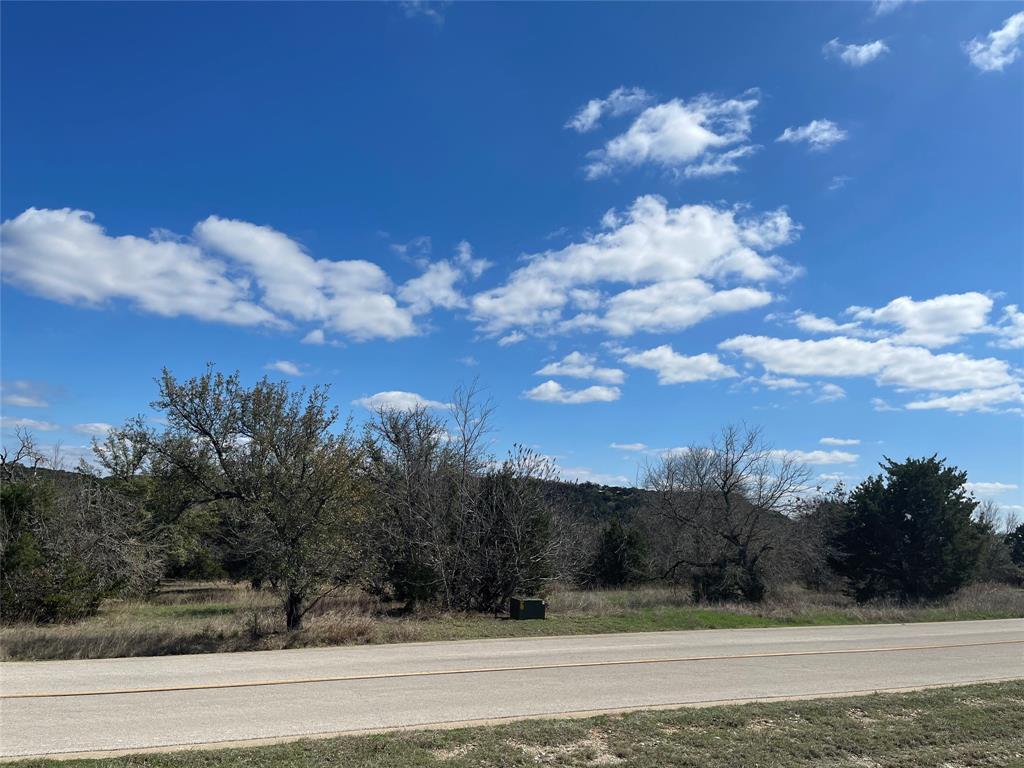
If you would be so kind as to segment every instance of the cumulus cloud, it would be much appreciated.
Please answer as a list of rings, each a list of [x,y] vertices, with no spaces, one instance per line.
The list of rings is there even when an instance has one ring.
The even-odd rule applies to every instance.
[[[394,410],[407,411],[419,408],[436,409],[443,409],[449,406],[445,403],[428,399],[415,392],[397,391],[384,391],[351,401],[356,405],[361,406],[371,411],[386,410]]]
[[[990,412],[1024,404],[1024,392],[1019,384],[1015,382],[998,387],[972,389],[950,396],[941,396],[909,402],[905,407],[910,410],[929,410],[940,409],[955,412],[967,412],[971,411]]]
[[[716,355],[707,353],[689,356],[676,353],[671,346],[666,344],[643,351],[627,352],[620,358],[628,365],[652,370],[657,373],[658,383],[664,385],[687,383],[735,377],[739,374],[731,367],[722,363]]]
[[[524,397],[532,400],[564,404],[581,404],[595,402],[611,402],[619,399],[621,393],[618,387],[597,385],[578,390],[573,390],[565,388],[559,383],[553,380],[549,380],[523,393]]]
[[[838,58],[852,67],[860,67],[878,58],[890,50],[883,40],[876,40],[872,42],[859,45],[855,44],[842,44],[838,38],[834,38],[823,46],[823,53],[830,58]]]
[[[722,99],[709,95],[702,95],[688,101],[675,99],[648,107],[641,112],[625,132],[611,139],[600,149],[590,153],[586,171],[587,178],[594,179],[611,174],[616,170],[650,164],[685,175],[688,167],[696,161],[709,162],[711,154],[747,141],[752,125],[752,114],[760,102],[757,91],[749,91],[739,98]],[[718,163],[718,173],[734,172],[729,167],[738,169],[734,162],[740,155]],[[703,175],[695,172],[690,175]]]
[[[710,316],[766,305],[773,296],[759,285],[767,281],[784,281],[797,271],[770,251],[795,240],[799,228],[782,209],[759,216],[707,205],[686,205],[673,209],[659,196],[641,196],[624,213],[610,212],[603,217],[603,230],[567,246],[526,257],[527,264],[514,271],[503,285],[473,296],[471,314],[487,334],[498,334],[514,329],[539,335],[580,330],[601,330],[622,337],[642,330],[665,331],[684,329]]]
[[[815,465],[826,465],[855,463],[859,458],[858,454],[836,450],[815,450],[811,451],[778,449],[771,452],[780,458]]]
[[[651,101],[651,97],[644,89],[637,87],[618,87],[611,92],[606,99],[590,99],[564,126],[583,134],[597,127],[602,117],[608,115],[615,117],[641,110]]]
[[[325,335],[322,329],[313,329],[302,338],[301,343],[312,345],[323,345],[326,341]]]
[[[1001,28],[991,31],[984,39],[974,38],[963,45],[971,63],[980,70],[986,72],[1002,71],[1005,67],[1016,61],[1020,54],[1020,41],[1024,33],[1024,10],[1007,18]]]
[[[1024,347],[1024,320],[1014,304],[1007,306],[1000,321],[994,325],[989,323],[989,316],[993,307],[993,300],[986,295],[975,291],[959,294],[947,294],[924,300],[916,300],[909,296],[898,297],[880,308],[850,306],[842,313],[851,319],[845,323],[799,310],[787,316],[772,315],[770,319],[782,319],[809,333],[824,334],[839,334],[861,338],[884,338],[894,343],[938,348],[959,342],[969,334],[992,334],[998,338],[992,345],[1012,348],[1014,344]]]
[[[848,133],[831,120],[823,119],[819,120],[812,120],[809,124],[798,127],[787,127],[776,140],[777,142],[800,143],[806,143],[812,151],[824,151],[847,138]]]
[[[848,438],[824,437],[819,440],[819,444],[833,446],[854,446],[860,444],[860,439]]]
[[[932,347],[941,347],[960,341],[964,335],[986,330],[987,319],[993,305],[992,299],[981,293],[970,292],[961,294],[943,295],[918,302],[908,296],[898,297],[879,309],[851,306],[847,311],[855,320],[880,325],[896,326],[901,332],[891,337],[894,342]]]
[[[278,372],[290,376],[296,377],[304,375],[296,363],[286,360],[278,360],[265,365],[266,369]]]
[[[846,394],[845,390],[840,386],[833,383],[825,383],[820,386],[819,392],[814,402],[831,402],[845,398]]]
[[[1007,361],[994,358],[974,358],[962,353],[935,353],[925,347],[897,344],[888,339],[871,341],[840,336],[821,340],[782,339],[762,336],[742,335],[722,342],[719,347],[758,362],[770,373],[779,375],[839,377],[872,377],[878,385],[895,387],[901,390],[960,392],[947,396],[937,396],[908,403],[907,409],[943,408],[950,411],[991,410],[997,405],[1021,402],[1021,387]],[[876,410],[891,410],[889,404],[877,397]]]
[[[392,293],[392,282],[380,267],[368,261],[313,259],[298,242],[269,227],[212,215],[196,225],[190,238],[173,238],[157,232],[146,238],[131,235],[111,236],[84,210],[31,208],[2,224],[4,279],[38,295],[58,301],[98,306],[113,300],[125,300],[141,310],[164,316],[188,316],[203,320],[245,326],[293,327],[297,323],[306,323],[359,340],[376,338],[393,339],[417,334],[413,310],[399,305]]]
[[[1017,305],[1009,305],[1004,308],[1000,321],[991,329],[997,338],[992,342],[993,346],[1009,349],[1024,349],[1024,312],[1020,311]]]
[[[586,379],[592,379],[611,384],[621,384],[625,377],[622,370],[615,368],[603,368],[597,366],[595,356],[574,351],[565,356],[562,360],[549,363],[537,371],[535,375],[550,376],[562,376]]]
[[[648,449],[647,445],[641,442],[631,443],[621,443],[611,442],[610,447],[614,449],[632,452],[642,452]]]
[[[683,173],[688,178],[694,178],[713,177],[731,173],[738,173],[741,169],[737,161],[753,154],[761,148],[756,145],[745,145],[722,153],[708,155],[698,164],[693,164],[686,166]]]

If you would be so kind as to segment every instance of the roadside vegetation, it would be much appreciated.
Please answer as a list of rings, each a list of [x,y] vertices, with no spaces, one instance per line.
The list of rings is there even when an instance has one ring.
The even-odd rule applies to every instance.
[[[757,429],[726,427],[709,441],[652,457],[637,489],[561,483],[550,459],[518,445],[502,458],[490,452],[492,405],[473,386],[455,391],[448,415],[425,409],[379,410],[360,431],[331,407],[326,389],[298,390],[264,379],[251,386],[212,369],[185,381],[163,372],[154,404],[161,424],[137,416],[94,443],[94,460],[69,471],[41,453],[27,432],[0,452],[0,547],[0,658],[82,658],[399,641],[648,630],[1024,616],[1024,527],[970,495],[966,474],[936,456],[882,461],[879,472],[853,489],[813,487],[809,468],[767,444]],[[512,595],[544,595],[551,618],[542,623],[500,620]]]
[[[938,766],[1007,767],[1024,765],[1024,681],[912,692],[819,700],[676,709],[580,719],[532,720],[498,726],[400,732],[292,742],[262,747],[136,755],[109,759],[75,761],[75,765],[103,767],[206,768],[264,765],[316,768],[410,768],[414,766],[449,766],[453,768],[553,765],[575,768],[618,766],[625,768],[733,768],[751,766],[854,768],[934,768]],[[65,765],[50,761],[24,761],[23,766]]]
[[[73,623],[45,624],[14,623],[0,628],[0,660],[78,659],[278,649],[338,645],[679,630],[994,619],[1024,617],[1024,589],[997,584],[974,584],[943,600],[913,604],[881,601],[862,605],[848,597],[789,587],[759,602],[696,603],[687,589],[661,585],[603,589],[581,589],[555,585],[548,595],[548,618],[544,621],[514,621],[476,612],[448,612],[425,607],[412,614],[403,613],[401,604],[388,603],[350,586],[327,597],[309,614],[301,630],[288,631],[273,594],[240,582],[169,582],[147,600],[110,600],[93,617]]]

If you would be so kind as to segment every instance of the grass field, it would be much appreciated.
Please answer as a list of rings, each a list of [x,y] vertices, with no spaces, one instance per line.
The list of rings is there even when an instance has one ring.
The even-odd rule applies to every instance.
[[[285,633],[279,604],[272,594],[225,582],[170,583],[149,602],[109,601],[97,616],[75,624],[42,626],[19,624],[0,627],[0,658],[5,660],[95,658],[270,649],[313,646],[525,636],[591,634],[614,632],[950,620],[1024,617],[1024,590],[998,585],[975,585],[941,603],[910,606],[887,604],[858,606],[843,598],[789,589],[761,604],[692,605],[688,591],[659,586],[603,591],[556,589],[549,596],[548,620],[517,622],[475,614],[444,614],[427,610],[410,617],[389,615],[391,607],[357,590],[334,594],[315,609],[300,632]]]
[[[743,768],[757,766],[836,768],[972,768],[1024,766],[1024,681],[862,697],[645,712],[583,719],[535,720],[490,727],[405,732],[302,741],[252,748],[166,753],[74,762],[76,766],[119,768],[236,768],[247,766],[326,768],[411,768],[415,766],[445,766],[452,768],[549,765],[570,768],[617,766],[624,768]],[[19,763],[24,766],[58,766],[66,763],[32,761]]]

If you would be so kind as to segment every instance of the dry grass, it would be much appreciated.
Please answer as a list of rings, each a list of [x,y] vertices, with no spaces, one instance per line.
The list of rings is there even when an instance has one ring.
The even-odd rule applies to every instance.
[[[898,622],[1024,617],[1024,589],[995,585],[975,585],[940,603],[908,606],[884,603],[858,606],[842,596],[816,594],[790,587],[759,605],[745,604],[693,605],[687,591],[660,584],[620,590],[555,589],[548,597],[548,620],[541,622],[515,622],[474,614],[446,614],[427,609],[411,617],[393,615],[395,607],[353,588],[329,595],[308,614],[302,631],[286,633],[279,603],[272,593],[253,591],[247,585],[222,582],[199,583],[169,583],[150,601],[109,601],[95,617],[74,624],[43,626],[19,624],[0,627],[0,660],[96,658],[275,649],[299,647],[415,641],[684,629]]]

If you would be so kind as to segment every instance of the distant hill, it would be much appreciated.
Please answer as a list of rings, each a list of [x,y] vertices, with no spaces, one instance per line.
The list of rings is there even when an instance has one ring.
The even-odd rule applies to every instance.
[[[598,521],[612,519],[617,517],[625,519],[647,504],[653,492],[641,488],[609,486],[586,482],[578,483],[552,481],[545,484],[548,497],[554,504],[573,510],[587,518]]]

